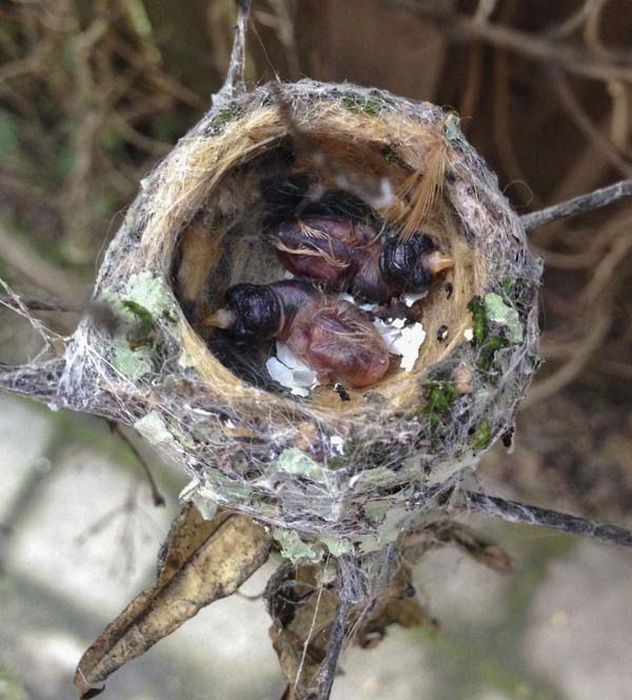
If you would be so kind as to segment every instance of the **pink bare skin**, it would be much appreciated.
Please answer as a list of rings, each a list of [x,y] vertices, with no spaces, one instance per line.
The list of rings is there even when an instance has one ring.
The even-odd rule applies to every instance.
[[[313,280],[329,290],[350,292],[368,300],[384,303],[406,291],[421,291],[428,287],[439,273],[452,267],[455,261],[440,253],[430,238],[420,234],[407,241],[400,241],[395,237],[378,232],[373,226],[342,217],[319,215],[307,215],[301,218],[280,223],[267,233],[283,266],[299,278]]]
[[[289,281],[263,285],[237,285],[227,291],[228,305],[218,310],[206,320],[206,325],[224,329],[235,336],[237,340],[252,342],[263,341],[275,337],[286,343],[295,354],[316,371],[322,385],[339,382],[352,387],[365,387],[374,384],[384,376],[389,366],[389,352],[382,338],[370,321],[367,315],[350,303],[328,295],[307,282]]]

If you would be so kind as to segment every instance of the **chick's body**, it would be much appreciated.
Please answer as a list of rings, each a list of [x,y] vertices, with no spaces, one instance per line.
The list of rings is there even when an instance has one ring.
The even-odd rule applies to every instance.
[[[373,384],[383,377],[389,366],[389,352],[382,338],[366,316],[351,303],[326,295],[309,283],[297,281],[289,281],[262,285],[240,284],[229,289],[226,295],[227,306],[219,310],[209,319],[208,325],[224,328],[238,340],[255,342],[277,338],[285,342],[294,353],[317,372],[322,384],[338,382],[354,387],[364,387]]]
[[[282,222],[269,233],[270,238],[283,265],[297,277],[309,279],[319,282],[332,291],[349,291],[356,283],[362,286],[361,271],[366,265],[366,258],[379,256],[379,247],[376,243],[379,236],[373,227],[347,219],[328,216],[309,215],[299,219]]]
[[[364,387],[376,383],[387,371],[389,364],[389,353],[382,338],[369,321],[350,302],[323,298],[320,302],[302,306],[298,311],[284,333],[279,336],[295,353],[317,372],[321,383],[328,384],[338,381],[353,387]]]
[[[396,236],[379,233],[373,226],[344,217],[320,215],[308,215],[282,222],[268,230],[268,236],[275,248],[282,264],[297,277],[312,280],[333,291],[345,291],[371,301],[383,303],[407,291],[424,291],[439,272],[453,266],[453,260],[442,255],[428,236],[419,234],[406,241],[400,241]]]

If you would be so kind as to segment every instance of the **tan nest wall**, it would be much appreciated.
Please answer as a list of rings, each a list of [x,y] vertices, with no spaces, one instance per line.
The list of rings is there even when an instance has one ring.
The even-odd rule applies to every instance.
[[[461,135],[456,116],[427,103],[414,103],[381,91],[303,81],[294,85],[266,86],[213,108],[145,181],[101,267],[96,296],[117,307],[127,320],[125,328],[110,332],[85,319],[67,353],[66,390],[69,403],[126,420],[198,478],[197,497],[244,511],[282,528],[345,541],[382,543],[393,535],[385,532],[384,522],[399,528],[419,510],[436,503],[437,489],[451,486],[462,470],[475,464],[480,454],[511,427],[516,406],[537,364],[537,289],[541,265],[528,251],[523,229],[486,166]],[[270,282],[284,275],[261,231],[260,184],[264,176],[292,171],[314,174],[322,183],[348,190],[366,200],[384,221],[400,228],[426,229],[456,264],[444,280],[433,287],[422,314],[427,336],[413,371],[394,370],[371,389],[350,391],[350,401],[343,401],[330,387],[321,387],[306,399],[295,399],[280,391],[259,389],[230,371],[211,351],[200,320],[220,303],[226,288],[238,282]],[[440,326],[448,326],[447,340],[436,337]]]

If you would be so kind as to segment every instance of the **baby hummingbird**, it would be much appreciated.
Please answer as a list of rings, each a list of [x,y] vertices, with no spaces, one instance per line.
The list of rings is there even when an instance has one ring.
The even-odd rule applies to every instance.
[[[373,384],[383,377],[389,366],[389,352],[383,339],[365,314],[351,303],[326,294],[306,281],[282,281],[267,285],[239,284],[228,289],[225,296],[225,305],[205,320],[204,326],[224,329],[239,342],[261,342],[275,338],[285,342],[295,355],[316,371],[322,384],[342,383],[354,387],[365,387]]]
[[[406,292],[421,292],[430,286],[438,274],[454,266],[454,260],[442,254],[429,236],[417,234],[403,241],[397,235],[378,232],[372,225],[339,216],[309,214],[276,224],[268,230],[267,235],[276,250],[281,263],[298,278],[311,279],[331,291],[348,292],[370,301],[384,303]]]

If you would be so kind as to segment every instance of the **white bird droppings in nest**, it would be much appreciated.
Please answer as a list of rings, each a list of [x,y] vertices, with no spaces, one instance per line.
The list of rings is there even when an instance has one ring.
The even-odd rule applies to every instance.
[[[421,323],[416,322],[406,327],[404,319],[399,318],[385,322],[377,318],[373,323],[382,336],[387,345],[390,353],[401,357],[400,367],[407,372],[411,372],[419,354],[419,350],[426,337],[426,332]]]
[[[284,387],[289,388],[292,394],[303,397],[307,397],[312,389],[319,384],[316,372],[297,357],[286,344],[276,341],[276,355],[269,358],[265,364],[270,377]]]
[[[412,307],[416,302],[421,300],[428,296],[428,290],[423,291],[418,293],[408,293],[403,295],[403,300],[407,307]]]
[[[344,439],[340,436],[335,436],[335,435],[330,438],[330,444],[332,452],[340,456],[344,454]]]

